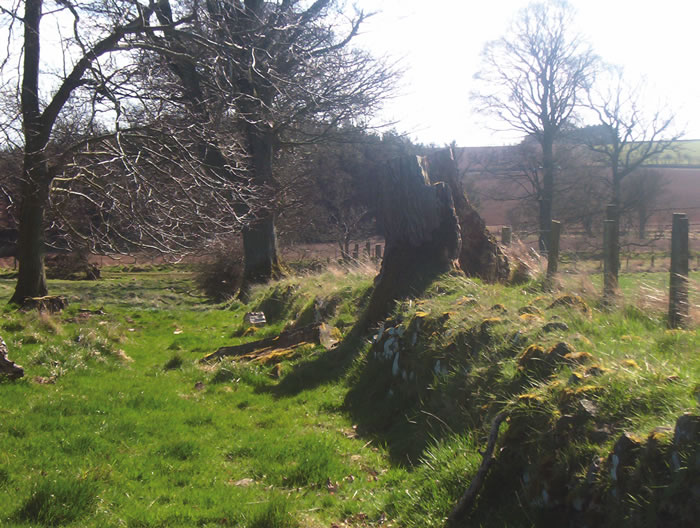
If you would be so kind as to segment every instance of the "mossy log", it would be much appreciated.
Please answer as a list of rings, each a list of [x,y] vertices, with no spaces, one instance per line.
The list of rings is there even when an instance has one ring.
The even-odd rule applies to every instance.
[[[20,366],[11,361],[8,357],[8,349],[3,339],[0,336],[0,376],[5,376],[14,379],[20,378],[24,376],[24,369]]]

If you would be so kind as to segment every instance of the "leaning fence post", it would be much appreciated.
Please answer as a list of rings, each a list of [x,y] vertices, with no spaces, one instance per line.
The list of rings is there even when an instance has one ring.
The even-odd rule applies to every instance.
[[[503,246],[510,246],[512,238],[512,228],[509,226],[504,226],[502,227],[501,236],[501,241]]]
[[[549,236],[549,244],[547,272],[547,278],[551,286],[551,282],[558,270],[558,265],[560,242],[561,222],[552,219]]]
[[[616,224],[615,220],[609,219],[604,221],[603,260],[604,285],[603,292],[604,298],[608,301],[614,297],[617,289],[617,278],[615,252],[615,230]]]
[[[689,222],[686,214],[680,213],[673,213],[671,252],[670,281],[668,324],[672,328],[681,328],[687,325],[689,313],[688,294],[689,250]]]

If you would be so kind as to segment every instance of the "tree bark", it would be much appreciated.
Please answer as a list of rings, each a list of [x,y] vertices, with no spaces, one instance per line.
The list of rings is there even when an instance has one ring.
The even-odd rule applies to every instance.
[[[457,166],[452,149],[445,149],[432,154],[427,158],[429,179],[433,183],[443,182],[450,188],[456,214],[459,220],[461,236],[461,249],[459,255],[459,264],[462,270],[470,277],[477,277],[488,283],[503,281],[508,279],[510,269],[508,259],[502,251],[496,239],[489,233],[483,220],[478,213],[471,205],[460,184]]]
[[[37,166],[33,167],[32,154],[28,154],[25,158],[25,180],[22,185],[19,221],[18,246],[18,258],[19,262],[18,279],[15,290],[10,303],[22,305],[27,297],[42,297],[48,294],[44,264],[44,213],[48,196],[49,183],[41,180],[48,179],[48,175],[38,176],[36,172],[46,172],[46,167]]]
[[[19,365],[10,360],[8,356],[9,352],[4,340],[0,336],[0,375],[9,377],[11,379],[16,379],[24,376],[24,369]]]
[[[380,170],[375,179],[375,190],[377,223],[386,240],[385,253],[380,272],[375,280],[375,284],[365,316],[365,325],[371,325],[382,319],[391,309],[395,300],[420,294],[438,275],[453,269],[460,250],[460,229],[449,187],[442,182],[432,186],[428,177],[421,169],[415,156],[406,156],[389,162]]]
[[[252,284],[265,282],[279,276],[281,271],[278,253],[277,237],[275,226],[275,215],[273,210],[268,210],[243,231],[244,269],[241,291],[244,296]],[[276,185],[272,170],[272,163],[274,152],[273,145],[274,139],[271,131],[262,131],[256,128],[260,125],[248,124],[247,137],[250,160],[250,167],[253,183],[269,192],[274,192]]]
[[[238,345],[221,347],[214,352],[199,360],[200,363],[207,363],[227,357],[231,356],[240,357],[244,356],[248,359],[254,359],[257,353],[264,353],[272,350],[276,350],[292,348],[304,344],[321,344],[321,340],[322,324],[312,324],[309,325],[281,332],[279,335]]]
[[[42,0],[27,0],[25,6],[24,29],[24,51],[21,102],[25,151],[23,166],[23,179],[21,187],[18,241],[18,250],[17,255],[19,262],[18,282],[10,302],[21,305],[26,297],[41,297],[48,293],[43,261],[44,241],[44,213],[48,197],[50,177],[45,151],[48,142],[50,126],[45,123],[40,111],[39,100],[40,24],[42,13]]]
[[[542,146],[543,154],[543,169],[542,194],[539,204],[539,243],[540,251],[544,252],[548,251],[549,231],[551,225],[554,188],[554,170],[555,172],[553,150],[554,138],[551,132],[545,131],[543,134]]]

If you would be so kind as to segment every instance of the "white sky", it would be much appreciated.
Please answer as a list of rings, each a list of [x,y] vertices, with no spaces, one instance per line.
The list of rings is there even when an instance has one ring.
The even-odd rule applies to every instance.
[[[473,114],[469,97],[473,76],[480,68],[480,54],[484,44],[505,34],[514,15],[530,2],[526,0],[356,0],[365,11],[382,11],[369,20],[360,38],[361,45],[381,54],[401,58],[405,73],[401,95],[386,105],[381,120],[397,120],[395,128],[424,143],[446,144],[455,139],[460,146],[496,145],[512,143],[518,135],[492,132],[483,117]],[[603,0],[569,0],[577,12],[578,29],[587,37],[595,51],[603,60],[623,66],[630,78],[644,77],[651,93],[674,111],[688,138],[700,139],[700,3],[696,0]]]

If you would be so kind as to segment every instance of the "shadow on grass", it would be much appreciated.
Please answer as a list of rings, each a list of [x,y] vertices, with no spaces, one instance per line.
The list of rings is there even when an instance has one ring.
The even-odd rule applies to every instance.
[[[258,390],[271,393],[277,397],[287,397],[294,396],[304,391],[313,389],[322,385],[338,381],[344,377],[364,347],[364,342],[367,334],[364,323],[357,323],[338,346],[319,355],[315,358],[297,365],[276,385],[262,387]]]

